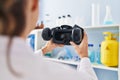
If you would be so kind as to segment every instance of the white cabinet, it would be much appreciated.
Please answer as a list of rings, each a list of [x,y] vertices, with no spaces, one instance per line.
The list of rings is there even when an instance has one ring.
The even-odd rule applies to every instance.
[[[41,34],[42,30],[40,29],[36,29],[32,31],[31,31],[29,35],[30,37],[30,35],[34,35],[34,41],[31,42],[34,43],[34,51],[36,51],[42,48],[46,43],[47,42],[43,40],[41,36]],[[29,41],[28,44],[30,44],[30,47],[31,45]],[[28,36],[28,38],[29,38],[29,37]]]

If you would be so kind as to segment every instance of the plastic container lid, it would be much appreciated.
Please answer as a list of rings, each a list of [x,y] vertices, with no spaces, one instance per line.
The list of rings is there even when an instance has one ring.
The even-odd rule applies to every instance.
[[[58,17],[58,19],[61,19],[61,17]]]
[[[61,16],[64,18],[65,18],[65,16]]]
[[[95,45],[91,44],[88,44],[88,47],[93,47]]]
[[[101,47],[101,44],[99,44],[99,47]]]
[[[71,17],[70,13],[69,15],[68,13],[67,17]]]

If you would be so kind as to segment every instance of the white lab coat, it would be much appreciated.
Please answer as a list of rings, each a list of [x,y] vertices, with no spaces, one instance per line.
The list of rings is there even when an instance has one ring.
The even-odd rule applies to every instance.
[[[13,38],[13,40],[10,51],[11,64],[14,70],[23,75],[21,76],[23,77],[17,77],[12,74],[8,68],[6,61],[6,53],[8,42],[8,37],[2,36],[0,36],[0,80],[98,80],[94,71],[88,58],[83,58],[80,63],[79,71],[77,71],[74,69],[65,65],[56,63],[54,62],[48,61],[43,59],[43,57],[39,55],[39,56],[34,54],[32,50],[26,44],[24,40],[18,37]]]

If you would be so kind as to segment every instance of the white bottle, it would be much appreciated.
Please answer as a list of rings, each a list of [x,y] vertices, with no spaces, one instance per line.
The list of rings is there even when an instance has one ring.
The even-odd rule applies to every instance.
[[[52,22],[50,14],[46,14],[44,19],[45,25],[45,27],[52,27]]]
[[[62,18],[62,25],[67,25],[66,20],[66,16],[63,15]]]
[[[100,14],[100,9],[99,4],[92,4],[92,26],[98,26],[100,24],[99,17],[100,19],[100,15],[99,12]]]
[[[107,5],[106,8],[106,14],[104,19],[104,23],[105,25],[109,25],[113,24],[113,21],[111,11],[110,6]]]
[[[74,25],[73,20],[71,16],[71,15],[68,14],[66,18],[66,24],[71,25],[69,26],[73,26]]]
[[[56,25],[54,26],[60,26],[61,24],[61,17],[59,16],[56,20]]]

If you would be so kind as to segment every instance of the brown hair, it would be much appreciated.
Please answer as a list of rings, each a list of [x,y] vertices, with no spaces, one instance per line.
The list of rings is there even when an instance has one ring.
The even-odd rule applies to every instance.
[[[12,43],[12,38],[15,36],[21,36],[22,32],[25,30],[25,26],[26,22],[24,21],[26,21],[25,16],[25,8],[26,0],[0,0],[0,35],[6,35],[10,37],[9,40],[10,38],[8,45],[8,49],[6,53],[7,53],[6,56],[7,56],[6,59],[9,71],[15,76],[17,77],[21,77],[22,75],[14,70],[12,67],[10,57],[10,47]],[[11,18],[13,22],[14,20],[14,26],[10,26],[11,22]]]

